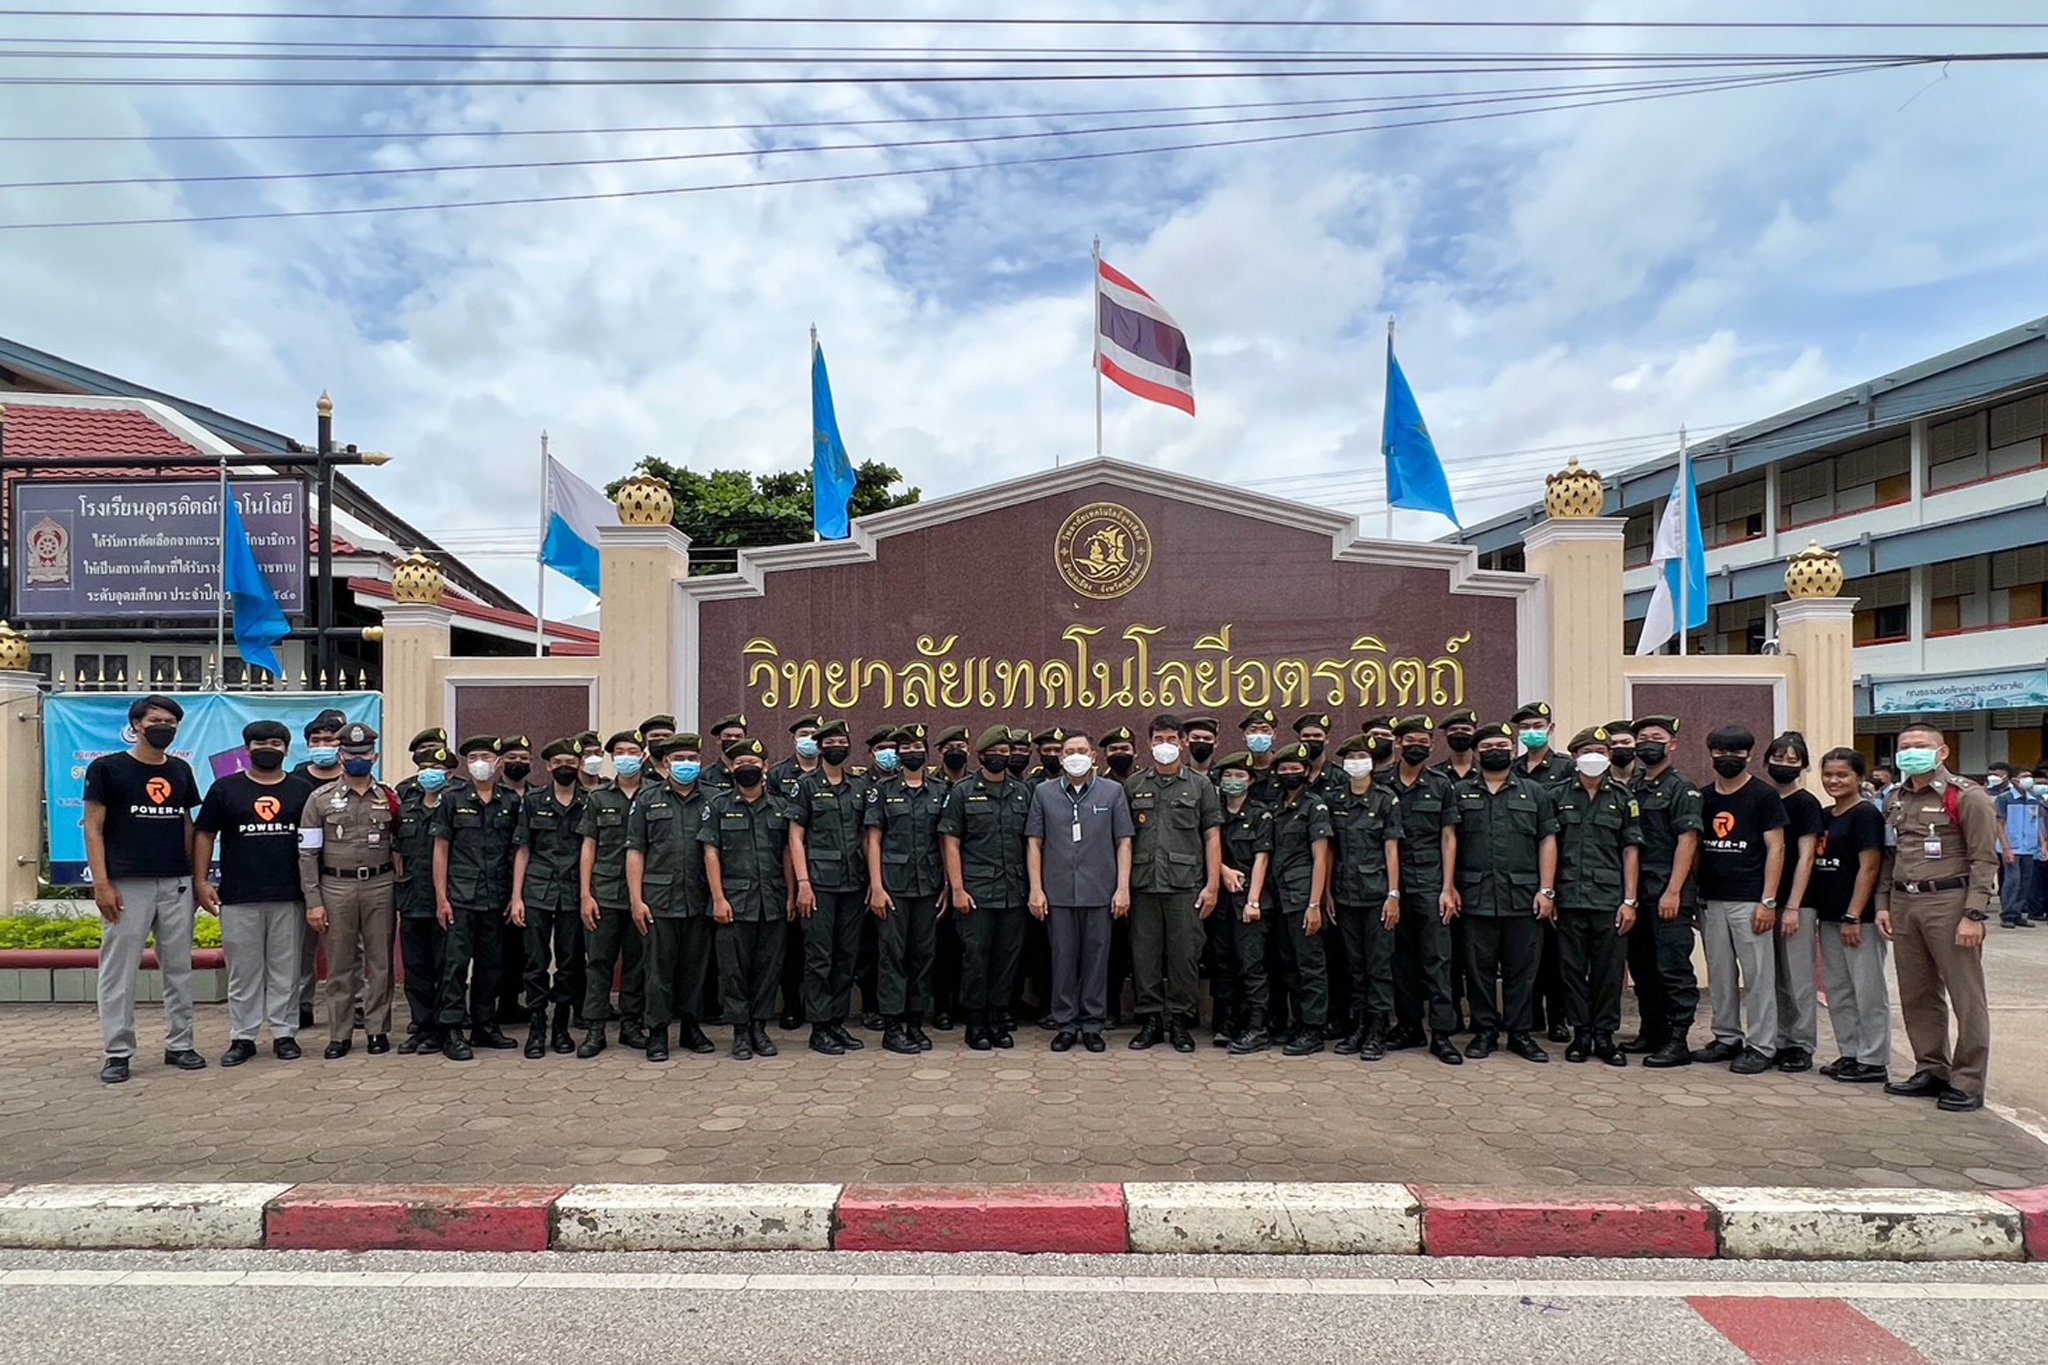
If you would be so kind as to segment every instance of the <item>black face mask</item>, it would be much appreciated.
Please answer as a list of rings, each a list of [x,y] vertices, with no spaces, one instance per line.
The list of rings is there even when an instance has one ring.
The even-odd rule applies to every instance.
[[[1056,754],[1040,756],[1040,766],[1042,771],[1049,776],[1056,775],[1061,771],[1060,764],[1060,757]]]
[[[822,761],[835,766],[844,765],[850,756],[850,746],[833,745],[820,748],[819,755]]]
[[[1284,791],[1291,792],[1300,790],[1306,784],[1307,778],[1306,773],[1290,772],[1276,775],[1277,784]]]
[[[1429,758],[1431,750],[1428,745],[1407,745],[1402,747],[1401,756],[1404,763],[1416,767],[1422,766]]]
[[[1477,738],[1475,734],[1459,732],[1446,735],[1446,745],[1453,753],[1464,753],[1472,751],[1475,747]]]
[[[1480,752],[1478,759],[1479,766],[1486,772],[1505,772],[1515,763],[1512,752],[1500,750],[1489,750]]]
[[[1766,771],[1773,782],[1782,785],[1789,784],[1797,780],[1804,769],[1798,766],[1783,764],[1766,764]]]
[[[276,771],[282,767],[286,756],[283,751],[272,749],[258,749],[249,751],[253,768],[263,771]]]
[[[1619,748],[1610,750],[1611,766],[1616,769],[1622,769],[1630,766],[1635,762],[1636,752],[1633,748]]]
[[[1732,779],[1740,775],[1747,769],[1747,759],[1734,756],[1717,756],[1712,759],[1712,766],[1719,776],[1726,779]]]
[[[1135,754],[1118,753],[1107,757],[1107,767],[1112,774],[1121,777],[1129,774],[1135,766]]]
[[[166,749],[174,742],[177,732],[177,726],[173,724],[158,724],[145,727],[141,732],[142,738],[151,746],[160,749]]]
[[[1392,740],[1382,737],[1372,737],[1368,739],[1367,748],[1368,755],[1377,762],[1381,762],[1389,757],[1393,748]]]
[[[503,769],[504,777],[513,782],[520,782],[527,778],[531,772],[531,764],[522,762],[514,761],[504,764]]]
[[[1028,770],[1031,756],[1027,753],[1018,754],[1014,753],[1009,756],[1006,766],[1008,772],[1014,775],[1021,775]]]
[[[764,769],[755,764],[732,769],[733,782],[740,788],[751,791],[761,785],[765,777]]]
[[[1636,757],[1648,767],[1654,767],[1662,763],[1667,756],[1668,748],[1664,742],[1644,741],[1639,743],[1635,751]]]
[[[942,756],[942,764],[949,770],[956,773],[964,770],[967,765],[969,756],[965,751],[946,751]]]
[[[1207,763],[1213,755],[1216,747],[1214,743],[1198,741],[1190,741],[1188,745],[1189,756],[1195,763]]]
[[[553,782],[558,785],[565,786],[573,785],[578,777],[579,769],[575,767],[554,767],[550,769]]]
[[[917,771],[924,767],[926,760],[926,754],[922,751],[907,751],[899,750],[898,755],[899,766],[903,769],[909,771]]]
[[[1303,746],[1310,760],[1313,761],[1321,756],[1325,748],[1325,740],[1304,740]]]

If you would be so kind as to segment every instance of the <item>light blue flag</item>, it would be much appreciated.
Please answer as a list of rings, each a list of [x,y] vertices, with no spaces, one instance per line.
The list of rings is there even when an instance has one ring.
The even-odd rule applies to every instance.
[[[849,510],[857,478],[839,432],[822,347],[814,342],[812,382],[814,443],[813,476],[814,527],[820,539],[842,539],[850,536]]]
[[[289,633],[289,624],[276,596],[255,558],[239,509],[238,501],[229,484],[225,512],[223,558],[223,586],[232,604],[234,639],[244,663],[260,667],[279,677],[284,673],[273,647]]]
[[[569,577],[595,596],[601,592],[600,549],[601,527],[619,524],[616,506],[599,491],[579,478],[551,456],[546,457],[545,528],[541,552],[542,562]]]
[[[1697,491],[1689,455],[1681,446],[1679,471],[1654,537],[1652,559],[1660,572],[1648,605],[1637,648],[1637,655],[1653,654],[1678,633],[1679,602],[1683,601],[1686,635],[1706,624],[1708,613],[1704,548]]]
[[[1439,512],[1460,527],[1446,475],[1414,396],[1397,361],[1391,335],[1388,340],[1386,392],[1383,421],[1382,448],[1386,458],[1390,506]]]

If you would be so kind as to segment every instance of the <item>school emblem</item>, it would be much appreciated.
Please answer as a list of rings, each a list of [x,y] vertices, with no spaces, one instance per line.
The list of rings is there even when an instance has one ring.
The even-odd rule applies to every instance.
[[[24,546],[25,577],[28,584],[68,585],[72,582],[70,529],[46,515],[29,527]]]
[[[1054,557],[1063,581],[1076,593],[1094,600],[1110,600],[1127,594],[1144,580],[1154,556],[1151,532],[1139,516],[1119,503],[1097,502],[1082,506],[1066,518],[1055,537]]]

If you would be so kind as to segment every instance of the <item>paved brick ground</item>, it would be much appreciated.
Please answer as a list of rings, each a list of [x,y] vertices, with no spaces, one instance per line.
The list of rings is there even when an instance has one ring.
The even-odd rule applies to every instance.
[[[90,1005],[10,1006],[0,1016],[0,1181],[139,1178],[442,1183],[723,1180],[1016,1181],[1159,1179],[1421,1180],[1442,1183],[1633,1186],[1748,1184],[2004,1187],[2048,1184],[2048,1147],[1989,1112],[1960,1116],[1807,1075],[1739,1078],[1716,1066],[1659,1073],[1496,1058],[1452,1070],[1415,1051],[1369,1066],[1339,1056],[1232,1058],[1205,1045],[1193,1056],[1128,1052],[1117,1034],[1107,1055],[1049,1054],[1043,1033],[1026,1029],[1017,1051],[975,1055],[952,1033],[922,1059],[890,1057],[875,1045],[840,1062],[812,1055],[790,1034],[782,1058],[748,1063],[686,1057],[658,1067],[615,1047],[595,1061],[488,1053],[471,1065],[357,1051],[344,1061],[279,1063],[267,1054],[234,1071],[175,1072],[158,1065],[147,1016],[133,1082],[101,1086]],[[198,1037],[211,1058],[225,1045],[225,1007],[201,1007]]]

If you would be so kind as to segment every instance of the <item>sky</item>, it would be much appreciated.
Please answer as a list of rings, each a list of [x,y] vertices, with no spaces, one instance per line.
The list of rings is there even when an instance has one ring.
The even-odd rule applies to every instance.
[[[1699,78],[1699,72],[1246,76],[1284,64],[1252,56],[1201,79],[1086,81],[736,85],[17,86],[0,105],[0,138],[127,137],[130,142],[0,142],[0,225],[713,187],[699,192],[441,211],[114,227],[0,227],[0,335],[309,438],[317,393],[334,394],[339,438],[395,457],[360,481],[525,601],[533,598],[540,440],[593,484],[621,476],[648,455],[697,468],[797,468],[809,459],[808,335],[818,327],[851,455],[891,463],[930,498],[1093,453],[1090,240],[1177,318],[1192,345],[1197,416],[1104,391],[1106,454],[1354,512],[1377,534],[1385,495],[1378,450],[1387,319],[1468,525],[1530,502],[1569,453],[1610,475],[1672,449],[1680,425],[1707,436],[2048,312],[2048,188],[2029,127],[2048,126],[2048,86],[2029,63],[1922,65],[1673,98],[1057,164],[987,164],[1032,156],[1386,124],[1517,107],[1374,113],[1356,101],[1414,104],[1547,85]],[[718,22],[590,24],[588,16],[675,12],[640,0],[591,0],[576,21],[505,22],[542,4],[387,1],[420,22],[0,18],[0,53],[91,50],[92,58],[0,56],[0,75],[502,76],[514,67],[109,60],[106,42],[382,42],[804,49],[821,60],[746,71],[884,75],[909,68],[847,62],[855,46],[1417,54],[1429,68],[1475,52],[1821,54],[2036,49],[2048,31],[1305,29],[760,25],[730,17],[835,12],[795,0],[701,0]],[[1128,0],[1116,14],[1167,19],[1415,17],[1414,5],[1304,0],[1205,5]],[[1459,20],[1641,18],[1638,4],[1449,0],[1422,13]],[[879,0],[860,12],[908,18],[1073,16],[1094,8],[1045,0]],[[1658,5],[1659,19],[1840,19],[1851,10],[1813,0]],[[1146,122],[1210,126],[970,145],[776,151]],[[1303,120],[1298,108],[1058,118],[1074,112],[1309,99],[1354,101],[1347,117]],[[359,177],[335,171],[721,153],[718,159]],[[2037,4],[1954,0],[1943,19],[2039,20]],[[771,188],[753,181],[965,164],[966,170]],[[1869,0],[1856,20],[1924,20],[1927,5]],[[504,130],[700,127],[704,130],[506,138]],[[560,64],[517,71],[616,78],[656,67]],[[1432,514],[1398,512],[1396,535],[1428,539],[1450,528]],[[843,126],[850,120],[1029,115],[999,122]],[[317,141],[174,140],[259,133],[375,134]],[[166,178],[186,182],[27,188],[24,181]],[[309,174],[326,178],[195,184],[191,176]],[[551,615],[588,604],[557,577]],[[729,56],[660,73],[734,74]],[[245,0],[268,17],[312,5]]]

